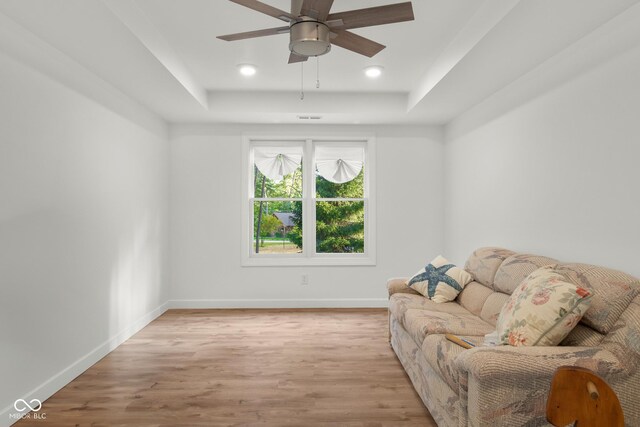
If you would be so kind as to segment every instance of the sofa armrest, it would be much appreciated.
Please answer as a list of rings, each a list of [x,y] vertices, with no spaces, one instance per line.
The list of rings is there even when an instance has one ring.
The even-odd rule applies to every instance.
[[[396,293],[406,293],[420,295],[419,293],[406,285],[407,277],[401,277],[399,278],[390,278],[387,282],[387,286],[389,297]]]
[[[461,375],[466,373],[481,381],[493,378],[510,378],[517,381],[523,378],[544,377],[551,377],[558,367],[566,365],[581,366],[590,369],[603,376],[615,375],[625,371],[624,366],[616,356],[609,351],[599,347],[584,347],[562,346],[550,347],[538,346],[524,347],[502,346],[494,347],[478,347],[464,352],[456,359],[456,365]]]
[[[457,367],[460,404],[464,411],[460,414],[464,425],[484,426],[541,425],[548,425],[546,421],[546,403],[551,380],[557,368],[565,365],[580,366],[594,371],[609,381],[618,379],[628,374],[629,367],[612,353],[600,347],[522,347],[500,346],[498,347],[479,347],[465,351],[458,356],[453,364]]]

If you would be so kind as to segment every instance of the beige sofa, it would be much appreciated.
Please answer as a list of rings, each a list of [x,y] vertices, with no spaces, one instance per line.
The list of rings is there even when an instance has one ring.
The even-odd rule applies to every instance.
[[[563,365],[577,365],[593,370],[606,379],[620,398],[627,426],[640,426],[640,281],[628,274],[594,265],[561,263],[548,257],[516,253],[502,248],[482,248],[475,251],[465,264],[465,268],[474,278],[453,302],[437,304],[413,291],[405,285],[406,277],[388,280],[390,342],[422,400],[440,426],[531,426],[548,425],[545,418],[545,407],[551,378],[556,368]],[[592,303],[579,325],[557,347],[479,347],[467,350],[445,339],[444,333],[458,334],[476,343],[483,343],[484,335],[493,331],[501,308],[509,296],[525,277],[538,268],[549,264],[571,281],[593,290]]]

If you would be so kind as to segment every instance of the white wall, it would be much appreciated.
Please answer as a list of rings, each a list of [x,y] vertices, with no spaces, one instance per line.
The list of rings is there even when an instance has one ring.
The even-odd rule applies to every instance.
[[[171,143],[171,296],[174,306],[359,306],[385,305],[387,299],[385,282],[388,277],[398,275],[411,275],[439,253],[443,247],[442,170],[443,147],[441,130],[429,128],[406,128],[267,126],[179,126],[173,129]],[[240,212],[242,200],[241,174],[242,132],[270,135],[376,135],[377,167],[377,265],[373,267],[241,267],[241,223]],[[309,286],[300,286],[301,274],[309,274]]]
[[[601,65],[559,87],[470,130],[461,132],[465,125],[474,122],[474,117],[461,116],[449,126],[445,155],[446,196],[445,227],[446,252],[458,261],[463,261],[476,247],[494,245],[555,257],[564,261],[577,261],[609,266],[640,276],[640,83],[640,49],[636,48]],[[535,75],[529,81],[536,83]]]
[[[167,256],[168,250],[168,139],[165,126],[164,134],[157,135],[114,113],[101,105],[0,53],[0,412],[0,426],[12,421],[8,417],[17,398],[43,400],[160,312],[168,297]]]

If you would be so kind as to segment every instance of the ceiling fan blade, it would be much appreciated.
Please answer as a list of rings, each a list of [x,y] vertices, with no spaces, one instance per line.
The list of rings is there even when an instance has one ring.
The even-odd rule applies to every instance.
[[[290,64],[292,63],[303,62],[308,60],[308,57],[306,56],[298,55],[292,52],[289,57],[288,63]]]
[[[284,27],[279,27],[260,30],[248,31],[249,32],[236,33],[227,35],[217,36],[217,38],[227,41],[232,41],[265,36],[287,33],[290,31],[290,27],[286,26]]]
[[[349,11],[330,14],[327,19],[331,21],[341,19],[343,23],[342,29],[350,29],[387,24],[414,20],[414,16],[411,2],[400,3]]]
[[[229,0],[233,2],[254,10],[284,21],[289,22],[292,20],[295,20],[295,17],[290,13],[271,6],[261,2],[257,0]]]
[[[344,24],[342,20],[340,19],[336,20],[326,21],[324,22],[329,28],[334,29],[344,29]]]
[[[325,21],[333,4],[333,0],[304,0],[301,10],[302,14],[310,17],[319,21]]]
[[[355,34],[348,31],[334,31],[338,35],[330,41],[333,44],[371,58],[386,47],[374,41]]]
[[[295,16],[296,17],[300,15],[302,10],[303,0],[291,0],[291,15]]]

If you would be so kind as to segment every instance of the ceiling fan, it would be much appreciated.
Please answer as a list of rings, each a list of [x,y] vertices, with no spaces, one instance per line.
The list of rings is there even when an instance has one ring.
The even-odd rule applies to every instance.
[[[291,11],[287,12],[256,0],[229,0],[235,3],[289,23],[287,26],[245,32],[219,36],[217,38],[228,41],[232,41],[286,33],[290,34],[289,51],[290,49],[289,63],[306,61],[310,56],[319,56],[329,52],[332,44],[372,58],[386,46],[348,31],[350,29],[394,23],[414,20],[413,10],[411,2],[400,3],[335,13],[329,13],[334,0],[291,0]]]

